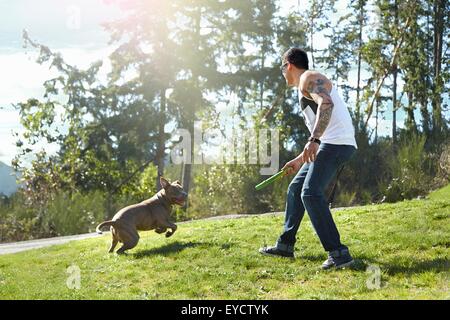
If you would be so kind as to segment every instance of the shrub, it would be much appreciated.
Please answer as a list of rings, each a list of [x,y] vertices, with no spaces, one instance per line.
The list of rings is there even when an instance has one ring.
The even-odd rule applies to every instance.
[[[388,163],[389,168],[388,169],[392,175],[392,179],[388,182],[382,185],[384,197],[382,201],[391,202],[399,201],[405,199],[410,199],[427,193],[430,180],[430,177],[425,174],[425,163],[426,155],[424,151],[424,147],[426,140],[426,136],[413,135],[408,139],[403,139],[400,144],[396,156],[392,161]]]
[[[270,210],[270,202],[272,198],[273,186],[257,192],[254,188],[257,183],[261,181],[263,177],[259,174],[259,167],[255,165],[216,165],[202,168],[194,178],[194,185],[190,193],[190,206],[188,209],[188,216],[191,218],[220,215],[234,213],[258,213]]]
[[[356,196],[356,192],[348,192],[344,191],[337,194],[336,205],[338,207],[345,207],[352,206],[355,202]]]
[[[58,235],[68,235],[94,231],[97,223],[105,218],[105,194],[99,191],[82,194],[78,192],[72,194],[64,193],[58,193],[48,205],[42,222],[44,226],[52,230]]]

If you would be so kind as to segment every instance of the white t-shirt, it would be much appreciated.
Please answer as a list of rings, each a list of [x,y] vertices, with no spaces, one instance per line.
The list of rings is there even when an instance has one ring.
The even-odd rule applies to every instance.
[[[351,117],[346,105],[341,98],[333,85],[330,95],[334,105],[330,121],[325,131],[320,139],[322,143],[326,143],[340,145],[351,145],[357,148],[355,137],[355,133]],[[301,91],[299,89],[299,100],[305,122],[310,132],[312,133],[315,122],[318,105],[315,101],[308,99],[302,95]]]

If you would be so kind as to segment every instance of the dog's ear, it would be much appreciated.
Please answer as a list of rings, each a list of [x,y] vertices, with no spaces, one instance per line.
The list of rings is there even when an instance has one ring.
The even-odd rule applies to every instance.
[[[160,179],[160,183],[162,187],[162,188],[166,189],[169,185],[170,187],[170,182],[168,180],[161,176]]]

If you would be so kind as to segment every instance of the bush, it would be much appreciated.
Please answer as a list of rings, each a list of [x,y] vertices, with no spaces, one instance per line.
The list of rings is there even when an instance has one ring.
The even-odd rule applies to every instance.
[[[190,206],[188,209],[188,217],[193,218],[221,215],[225,214],[258,213],[265,212],[271,210],[274,197],[274,190],[278,190],[277,183],[260,191],[255,191],[255,185],[267,177],[260,176],[259,167],[255,165],[215,165],[201,168],[194,177],[194,184],[189,196],[190,200]],[[285,193],[286,189],[283,192],[283,198]]]
[[[106,214],[105,209],[105,196],[101,191],[96,191],[85,194],[82,194],[78,192],[73,194],[63,193],[57,194],[54,199],[54,200],[49,203],[44,217],[42,222],[44,226],[52,230],[58,235],[69,235],[87,232],[93,232],[97,224],[105,219]]]
[[[424,150],[424,146],[426,141],[426,136],[413,135],[408,139],[403,139],[400,144],[396,156],[392,161],[388,163],[388,169],[392,176],[392,180],[382,185],[384,197],[382,201],[390,202],[394,202],[406,199],[410,199],[418,196],[427,194],[431,178],[425,174],[426,154]]]
[[[10,198],[2,198],[0,205],[0,242],[21,241],[36,238],[44,237],[48,235],[39,228],[39,219],[30,212],[23,204],[24,198],[20,192],[13,194]]]
[[[156,193],[156,189],[157,167],[151,162],[141,173],[137,173],[133,178],[121,187],[117,194],[113,194],[115,199],[122,198],[127,201],[125,205],[142,201],[151,197]]]
[[[433,186],[432,184],[433,189],[438,189],[449,184],[450,182],[450,143],[445,143],[441,151],[434,154],[430,157],[430,161],[436,164],[436,171],[435,176],[433,180]]]
[[[336,203],[336,207],[346,207],[354,205],[356,197],[356,192],[348,192],[344,191],[339,193],[338,192],[337,198],[335,202]]]
[[[91,191],[83,191],[72,189],[64,189],[56,183],[54,174],[47,179],[43,179],[38,175],[20,191],[10,198],[0,197],[0,241],[16,241],[46,237],[91,232],[99,222],[111,218],[120,208],[149,198],[156,193],[156,167],[151,163],[142,173],[138,173],[113,194],[103,190]],[[379,139],[378,143],[372,145],[360,143],[357,153],[346,166],[339,179],[334,206],[347,206],[371,203],[375,199],[391,202],[408,199],[427,194],[429,190],[449,183],[450,147],[447,143],[432,150],[425,151],[425,137],[420,135],[409,137],[405,135],[401,137],[397,152],[393,153],[390,139]],[[253,187],[268,176],[261,176],[257,165],[209,165],[193,167],[191,189],[189,193],[189,206],[187,211],[178,206],[174,206],[173,218],[177,221],[227,214],[258,213],[284,210],[287,188],[293,176],[284,178],[258,192]],[[166,166],[166,177],[173,181],[180,175],[181,166]]]

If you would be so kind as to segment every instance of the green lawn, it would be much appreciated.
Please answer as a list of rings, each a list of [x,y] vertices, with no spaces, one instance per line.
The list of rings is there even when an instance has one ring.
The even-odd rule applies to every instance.
[[[348,245],[357,262],[353,269],[326,271],[321,271],[319,267],[326,256],[307,218],[303,221],[299,232],[295,260],[261,256],[257,251],[261,245],[274,243],[282,227],[282,216],[259,216],[230,220],[197,221],[181,224],[173,237],[168,239],[153,232],[142,232],[140,244],[125,256],[106,253],[110,240],[109,234],[99,238],[73,242],[68,244],[14,254],[0,256],[0,298],[5,299],[241,299],[449,299],[450,191],[450,186],[433,193],[427,200],[404,201],[399,203],[367,206],[345,210],[334,213],[344,243]],[[81,289],[69,289],[66,284],[68,276],[67,268],[72,265],[79,266],[81,273]],[[381,271],[380,287],[376,287],[375,273],[366,271],[369,266]]]

